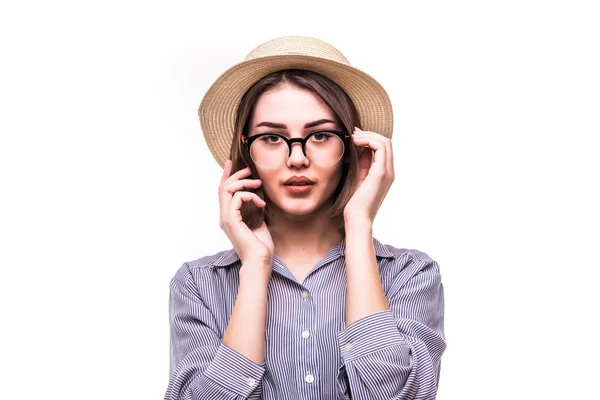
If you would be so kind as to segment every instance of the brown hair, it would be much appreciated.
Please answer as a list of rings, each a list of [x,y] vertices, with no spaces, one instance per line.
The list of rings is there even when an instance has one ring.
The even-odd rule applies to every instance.
[[[235,124],[234,139],[231,146],[230,157],[232,161],[232,174],[249,166],[252,173],[251,179],[258,176],[257,170],[245,146],[241,141],[241,133],[248,135],[248,127],[252,117],[256,103],[262,94],[280,85],[289,84],[300,88],[309,90],[321,98],[333,112],[337,120],[348,134],[352,134],[355,125],[360,128],[358,115],[354,105],[346,93],[336,84],[322,75],[311,71],[290,69],[275,72],[266,76],[256,83],[244,94],[238,107]],[[350,138],[345,149],[342,175],[339,185],[332,195],[333,203],[328,213],[330,222],[343,227],[343,211],[345,206],[350,199],[356,186],[358,177],[358,148]],[[264,219],[268,224],[269,208],[268,201],[266,206],[262,209],[257,207],[252,203],[243,203],[241,210],[243,220],[251,230],[261,225]],[[261,186],[257,190],[245,189],[257,194],[261,199],[266,200]]]

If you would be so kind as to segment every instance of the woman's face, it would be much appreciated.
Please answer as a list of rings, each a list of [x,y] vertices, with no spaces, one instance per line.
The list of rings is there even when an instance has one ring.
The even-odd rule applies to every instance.
[[[308,215],[319,209],[322,205],[328,201],[340,182],[342,171],[343,159],[335,164],[325,167],[319,166],[305,157],[300,143],[293,143],[290,157],[278,169],[264,169],[256,165],[262,184],[263,191],[273,205],[286,213],[299,216]],[[249,128],[249,136],[269,132],[279,133],[289,138],[299,138],[304,137],[314,131],[326,129],[343,130],[336,121],[335,115],[327,105],[313,92],[290,85],[282,85],[261,95],[255,107]],[[294,189],[284,184],[290,177],[305,177],[314,182],[310,190],[303,193],[294,193]]]

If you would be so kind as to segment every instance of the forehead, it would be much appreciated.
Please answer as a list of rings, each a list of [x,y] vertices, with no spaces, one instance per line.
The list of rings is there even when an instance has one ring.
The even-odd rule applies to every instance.
[[[308,90],[289,85],[283,85],[263,93],[259,98],[255,106],[253,117],[253,125],[260,122],[265,121],[285,123],[303,123],[323,118],[335,120],[334,114],[332,111],[318,95]]]

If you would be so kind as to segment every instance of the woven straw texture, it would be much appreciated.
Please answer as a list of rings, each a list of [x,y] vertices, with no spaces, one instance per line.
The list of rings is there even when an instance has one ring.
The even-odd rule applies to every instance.
[[[235,118],[239,102],[246,91],[261,78],[273,72],[286,69],[303,69],[319,73],[338,84],[348,95],[356,107],[362,129],[375,132],[391,139],[393,131],[393,114],[390,100],[385,90],[374,78],[350,65],[342,53],[324,41],[306,36],[284,36],[263,43],[250,52],[246,58],[223,73],[208,90],[203,99],[198,110],[201,128],[208,146],[215,159],[222,168],[229,157],[234,131]]]

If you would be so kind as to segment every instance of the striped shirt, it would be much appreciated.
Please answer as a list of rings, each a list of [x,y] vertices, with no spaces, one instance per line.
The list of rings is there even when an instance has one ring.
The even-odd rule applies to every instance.
[[[372,238],[384,291],[391,309],[363,317],[346,327],[345,320],[346,297],[345,240],[330,249],[300,284],[275,254],[269,284],[265,339],[265,362],[257,364],[221,342],[236,300],[241,262],[233,249],[185,263],[179,268],[170,283],[170,377],[164,400],[187,399],[263,399],[267,400],[316,399],[386,399],[435,399],[439,379],[441,357],[446,347],[444,332],[444,295],[438,263],[422,252],[385,245]]]

